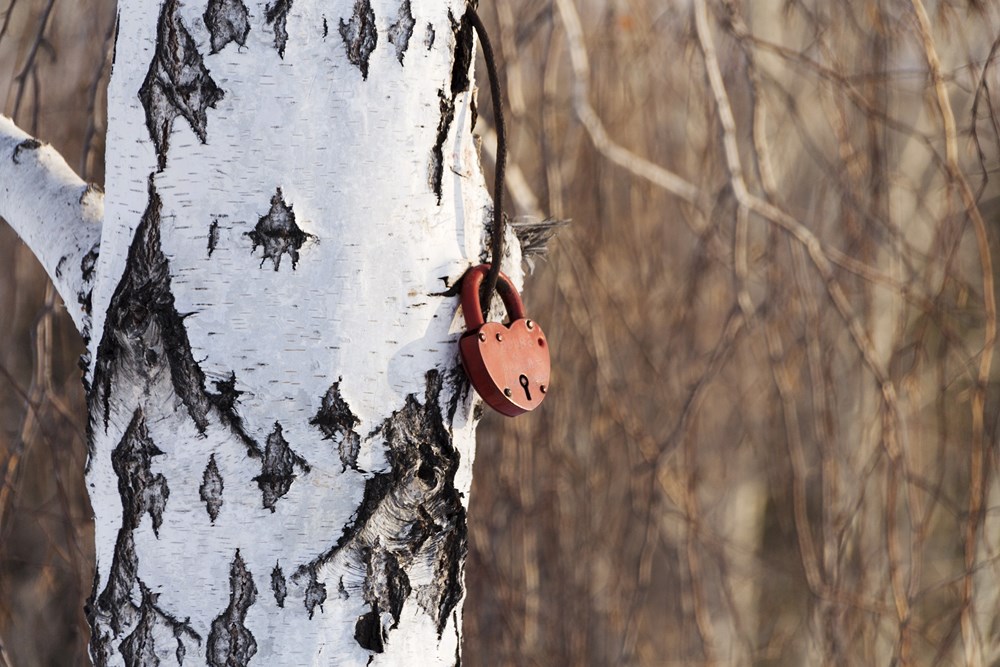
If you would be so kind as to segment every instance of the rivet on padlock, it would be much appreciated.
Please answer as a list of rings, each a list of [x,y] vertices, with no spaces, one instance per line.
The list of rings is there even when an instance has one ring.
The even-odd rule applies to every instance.
[[[550,375],[550,361],[547,341],[541,328],[536,322],[526,319],[523,305],[520,296],[507,276],[501,272],[497,282],[497,290],[506,308],[510,321],[508,325],[498,322],[484,322],[480,299],[480,286],[491,265],[483,264],[469,270],[462,279],[462,307],[468,331],[460,338],[460,355],[462,363],[473,387],[486,403],[505,416],[513,417],[536,408],[547,395]]]

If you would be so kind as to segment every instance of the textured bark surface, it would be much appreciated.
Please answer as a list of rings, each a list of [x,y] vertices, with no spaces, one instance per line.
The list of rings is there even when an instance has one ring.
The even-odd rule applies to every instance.
[[[473,452],[473,401],[455,355],[462,324],[455,299],[440,292],[481,259],[489,201],[471,139],[471,33],[464,24],[464,2],[389,0],[162,2],[123,2],[110,91],[108,201],[93,301],[95,333],[90,346],[89,485],[96,517],[98,569],[89,610],[94,664],[454,665],[459,660],[467,500]]]

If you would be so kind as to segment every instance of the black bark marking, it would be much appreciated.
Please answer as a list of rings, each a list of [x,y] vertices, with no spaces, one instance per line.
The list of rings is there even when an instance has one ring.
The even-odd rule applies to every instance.
[[[424,44],[428,52],[432,50],[435,40],[436,36],[436,32],[434,28],[432,23],[429,22],[427,25],[427,31],[425,37]]]
[[[271,575],[271,586],[277,604],[279,608],[284,608],[284,601],[287,596],[287,583],[279,563],[277,561]]]
[[[309,472],[309,467],[306,461],[292,451],[288,443],[283,436],[281,424],[276,421],[274,425],[274,429],[267,439],[263,458],[261,474],[254,478],[262,492],[263,506],[274,513],[277,500],[287,494],[295,477],[294,469],[297,465],[304,473]]]
[[[323,611],[322,603],[327,599],[326,585],[318,581],[316,568],[310,568],[308,571],[308,580],[305,592],[304,601],[304,605],[308,612],[310,621],[313,618],[315,609],[318,605],[321,611]]]
[[[444,166],[444,157],[443,153],[444,147],[454,115],[455,110],[453,98],[447,96],[443,90],[439,90],[439,103],[440,115],[435,145],[432,150],[432,155],[430,167],[430,184],[440,206],[442,202],[442,186]]]
[[[160,223],[161,201],[150,178],[149,189],[149,203],[135,234],[128,255],[126,268],[111,300],[102,340],[99,346],[94,378],[94,398],[102,401],[103,422],[106,430],[110,417],[110,396],[114,378],[126,374],[126,385],[152,382],[166,359],[174,388],[200,432],[204,433],[208,425],[207,414],[210,406],[204,391],[204,374],[193,358],[182,316],[177,312],[171,291],[169,266],[160,244]]]
[[[274,28],[274,45],[281,59],[283,59],[288,38],[287,29],[287,17],[292,5],[292,0],[277,0],[272,4],[265,5],[265,19],[268,24],[273,24]]]
[[[113,649],[111,645],[112,637],[110,632],[105,632],[101,627],[98,620],[99,614],[97,607],[97,596],[100,585],[100,572],[95,568],[92,590],[85,603],[84,610],[86,620],[91,629],[91,634],[88,649],[94,667],[106,667],[111,657]]]
[[[137,409],[121,440],[112,453],[112,465],[118,480],[118,489],[122,505],[122,524],[118,533],[107,584],[98,596],[99,577],[95,576],[94,589],[88,604],[87,613],[92,632],[90,650],[95,665],[107,665],[112,655],[111,638],[121,636],[132,623],[138,623],[118,647],[126,665],[156,665],[158,660],[153,643],[153,629],[158,624],[168,626],[177,640],[177,658],[181,662],[186,651],[182,636],[187,635],[200,643],[201,638],[188,624],[167,613],[157,605],[158,596],[151,594],[137,575],[138,563],[133,535],[145,514],[149,514],[155,534],[162,523],[162,516],[169,494],[166,479],[162,474],[154,474],[151,469],[152,458],[164,454],[150,439],[142,411]],[[137,586],[139,602],[135,600]],[[110,633],[105,631],[104,626],[110,627]]]
[[[206,505],[206,509],[213,524],[220,512],[221,507],[224,503],[223,496],[224,482],[217,465],[214,454],[212,454],[206,467],[203,473],[203,479],[199,489],[200,498]]]
[[[372,476],[366,482],[363,498],[352,521],[333,547],[296,572],[300,576],[339,557],[344,560],[344,567],[349,573],[364,572],[360,593],[371,610],[357,619],[354,638],[366,649],[375,652],[383,650],[390,631],[397,625],[404,603],[413,593],[408,572],[413,565],[431,570],[435,574],[433,583],[421,586],[418,605],[435,620],[440,636],[463,593],[461,570],[467,547],[466,513],[454,481],[460,458],[441,413],[440,397],[444,381],[437,369],[427,372],[425,398],[422,405],[413,394],[408,396],[403,407],[388,418],[371,434],[384,436],[389,470]],[[384,625],[382,616],[386,612],[393,620]]]
[[[22,151],[32,150],[36,150],[42,147],[42,143],[36,139],[32,138],[28,138],[16,145],[12,155],[12,161],[16,164],[20,164],[19,157]]]
[[[213,381],[217,393],[206,393],[206,397],[209,403],[216,409],[219,420],[223,424],[247,446],[249,457],[256,458],[263,456],[258,444],[247,432],[244,423],[235,406],[243,392],[236,389],[237,380],[234,372],[230,372],[229,379]]]
[[[474,57],[473,49],[474,45],[474,29],[468,14],[464,14],[460,21],[456,21],[450,11],[449,16],[455,41],[454,61],[452,70],[451,91],[453,97],[469,89],[471,84],[469,73]]]
[[[230,600],[228,606],[212,623],[207,646],[208,651],[207,660],[210,667],[245,667],[257,651],[257,644],[253,635],[245,625],[248,609],[256,602],[257,590],[253,578],[240,554],[238,549],[231,567],[230,578]]]
[[[444,147],[455,113],[455,98],[461,93],[469,89],[471,84],[469,74],[473,56],[473,27],[467,15],[463,15],[461,21],[456,21],[453,14],[449,13],[449,18],[455,43],[454,58],[450,86],[450,97],[443,89],[439,90],[439,104],[440,114],[435,143],[432,150],[429,172],[429,184],[437,199],[438,204],[442,204],[442,183],[444,168]],[[431,27],[431,40],[433,43],[433,28]]]
[[[126,386],[150,386],[168,371],[173,388],[201,434],[207,432],[209,411],[215,408],[221,422],[246,444],[250,456],[260,457],[260,448],[246,432],[233,405],[238,392],[220,389],[228,384],[215,383],[221,393],[214,395],[206,392],[204,373],[193,357],[182,315],[177,312],[171,289],[169,266],[160,246],[161,202],[151,178],[149,185],[149,202],[134,236],[123,275],[112,297],[96,359],[92,391],[88,392],[91,418],[89,423],[88,454],[93,457],[93,430],[101,418],[106,431],[109,424],[112,387],[118,379]]]
[[[120,32],[121,23],[120,16],[120,10],[116,13],[115,32],[114,39],[112,47],[112,69],[116,62],[117,48],[117,43],[119,38]]]
[[[132,591],[136,584],[138,560],[136,555],[132,530],[123,526],[119,531],[115,546],[108,582],[98,597],[93,622],[107,623],[115,637],[119,636],[125,628],[133,623],[138,608],[132,599]],[[98,631],[98,626],[92,626],[92,631]]]
[[[409,42],[413,33],[415,22],[412,12],[410,0],[403,0],[399,12],[398,18],[390,27],[388,31],[388,41],[395,46],[396,56],[400,64],[403,65],[404,57],[409,45]]]
[[[328,21],[325,15],[322,17],[323,35],[324,40],[329,36],[329,30]]]
[[[168,614],[157,606],[159,595],[152,592],[139,580],[142,601],[139,607],[139,620],[134,630],[121,642],[119,649],[126,667],[144,667],[160,665],[160,661],[155,644],[154,630],[158,624],[165,625],[173,634],[177,643],[175,654],[179,665],[183,665],[187,650],[183,640],[183,635],[188,635],[200,643],[201,637],[191,627],[188,619],[182,621]]]
[[[212,79],[194,40],[182,22],[178,10],[178,0],[165,0],[159,15],[155,53],[144,81],[139,91],[139,97],[145,110],[146,124],[157,154],[159,171],[165,168],[170,136],[175,118],[182,115],[203,144],[207,141],[207,108],[213,108],[223,96],[223,92]]]
[[[99,242],[94,244],[90,250],[84,255],[81,261],[81,272],[83,280],[88,283],[92,281],[93,276],[99,255],[100,247]]]
[[[462,366],[458,364],[449,372],[448,377],[449,382],[453,390],[449,401],[448,410],[449,423],[454,423],[454,419],[460,404],[464,401],[466,401],[471,390],[471,383],[466,372]]]
[[[242,0],[210,0],[203,16],[206,26],[210,33],[211,53],[218,53],[229,43],[234,41],[240,46],[245,46],[247,36],[250,30],[249,14],[248,9]]]
[[[323,433],[325,438],[334,440],[337,444],[343,472],[349,467],[354,470],[358,470],[357,461],[360,449],[360,436],[355,429],[360,424],[360,420],[352,411],[340,393],[340,379],[334,383],[323,397],[321,407],[314,418],[309,423],[318,427]]]
[[[366,567],[363,589],[363,597],[371,607],[371,611],[360,617],[356,623],[355,636],[363,647],[381,654],[388,639],[389,631],[397,627],[404,603],[411,593],[411,587],[407,576],[396,555],[382,546],[377,536],[372,547],[364,548],[362,552],[362,560]],[[381,616],[387,611],[392,619],[392,624],[386,624]],[[362,642],[369,642],[368,647]]]
[[[217,246],[219,233],[219,224],[218,219],[214,219],[210,225],[208,235],[207,243],[208,257],[211,257]]]
[[[293,270],[295,269],[299,258],[299,251],[303,245],[312,235],[303,232],[296,223],[296,216],[291,206],[284,199],[280,186],[271,200],[269,212],[260,218],[254,230],[246,233],[253,243],[252,252],[255,252],[258,246],[262,246],[263,254],[260,264],[261,268],[266,260],[271,259],[275,272],[279,269],[282,255],[287,253],[291,258]]]
[[[378,39],[375,23],[375,15],[369,0],[356,0],[352,16],[349,22],[340,19],[339,31],[346,47],[347,56],[349,61],[360,69],[364,80],[368,78],[370,54],[375,50]]]
[[[355,630],[355,639],[360,646],[365,649],[377,653],[382,653],[384,650],[384,644],[387,637],[384,636],[381,622],[378,612],[374,609],[359,617],[356,623]]]
[[[134,530],[138,527],[143,514],[149,513],[154,533],[158,538],[158,531],[162,523],[162,515],[169,497],[169,490],[166,478],[161,474],[153,474],[151,470],[152,458],[164,454],[153,442],[149,436],[142,410],[137,409],[121,441],[112,453],[112,467],[118,479],[118,490],[122,500],[123,510],[123,529]]]
[[[349,595],[344,585],[343,577],[339,577],[337,592],[339,598],[344,600],[349,599]]]

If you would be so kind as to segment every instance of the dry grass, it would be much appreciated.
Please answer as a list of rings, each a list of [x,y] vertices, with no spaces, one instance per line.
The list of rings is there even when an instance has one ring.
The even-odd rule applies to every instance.
[[[470,520],[465,665],[995,665],[1000,658],[1000,516],[995,293],[1000,152],[1000,13],[995,3],[952,0],[676,0],[499,0],[481,5],[503,60],[510,118],[512,214],[570,218],[528,287],[529,312],[545,326],[555,353],[553,392],[540,412],[514,420],[489,417],[482,426]],[[66,316],[52,307],[41,272],[6,228],[0,230],[0,470],[7,470],[0,491],[0,636],[12,664],[73,664],[82,659],[82,615],[91,551],[82,481],[82,400],[73,361],[80,348]],[[20,0],[0,13],[0,89],[18,120],[81,165],[86,142],[90,178],[101,181],[102,51],[114,7],[104,0],[83,12],[57,2],[42,34],[37,31],[50,0]],[[489,108],[481,103],[484,155],[489,157]],[[22,95],[16,78],[35,52]]]

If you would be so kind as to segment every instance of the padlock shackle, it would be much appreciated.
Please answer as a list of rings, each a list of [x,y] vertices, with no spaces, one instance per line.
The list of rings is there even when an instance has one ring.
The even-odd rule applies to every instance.
[[[491,268],[490,264],[482,264],[468,270],[462,279],[461,302],[467,328],[469,332],[482,326],[485,322],[481,307],[480,288],[486,275]],[[500,271],[497,283],[497,292],[501,297],[511,321],[525,318],[525,309],[520,296],[510,280],[504,273]]]

